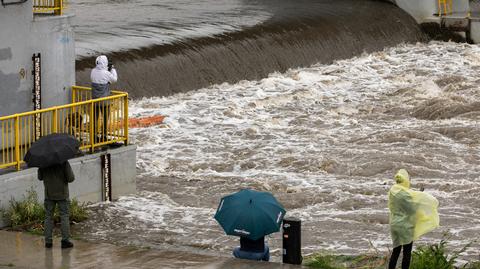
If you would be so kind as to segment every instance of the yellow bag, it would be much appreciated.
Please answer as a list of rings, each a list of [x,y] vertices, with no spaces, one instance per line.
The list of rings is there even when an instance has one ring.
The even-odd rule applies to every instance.
[[[421,236],[433,230],[439,226],[438,201],[435,197],[427,193],[416,191],[410,189],[410,182],[408,172],[404,169],[400,169],[395,176],[396,184],[390,189],[389,193],[388,206],[390,210],[390,222],[391,234],[394,248],[398,246],[407,244],[418,239]]]

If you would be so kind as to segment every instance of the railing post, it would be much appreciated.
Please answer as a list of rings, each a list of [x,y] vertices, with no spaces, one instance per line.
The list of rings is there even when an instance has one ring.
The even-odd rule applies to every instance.
[[[54,15],[62,15],[62,4],[63,0],[54,0]]]
[[[19,116],[17,116],[16,118],[15,116],[15,121],[14,125],[15,129],[15,151],[16,167],[17,171],[20,170],[20,154],[19,135]]]
[[[76,90],[75,86],[72,86],[71,89],[72,89],[71,91],[71,95],[72,103],[73,103],[77,102],[75,100]]]
[[[89,117],[90,131],[90,137],[91,151],[93,154],[94,150],[95,142],[95,140],[94,140],[96,129],[94,133],[94,128],[96,119],[94,117],[94,102],[93,100],[89,103],[91,104],[90,109]]]
[[[58,120],[58,110],[56,109],[54,110],[53,111],[53,133],[57,133],[58,125],[57,127],[58,122],[57,124]]]
[[[124,97],[124,129],[125,141],[125,145],[128,145],[128,110],[128,92]]]

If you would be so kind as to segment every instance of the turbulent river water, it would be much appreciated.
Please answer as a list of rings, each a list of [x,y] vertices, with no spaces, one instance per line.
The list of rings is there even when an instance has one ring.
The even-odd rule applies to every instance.
[[[480,204],[477,199],[480,188],[479,148],[480,130],[480,82],[477,78],[480,68],[480,48],[475,45],[428,42],[413,18],[390,2],[369,0],[199,0],[75,0],[70,4],[76,15],[74,19],[77,53],[77,85],[89,84],[89,74],[96,55],[107,54],[119,71],[119,81],[114,87],[128,91],[133,98],[128,109],[131,117],[166,115],[165,125],[130,130],[132,140],[137,146],[137,194],[122,197],[116,202],[91,205],[91,219],[79,226],[82,237],[93,240],[228,256],[239,239],[225,235],[213,218],[220,197],[246,187],[272,192],[285,207],[288,215],[302,219],[302,250],[305,255],[319,251],[354,254],[370,251],[385,251],[391,245],[388,226],[387,193],[396,169],[405,168],[411,172],[414,189],[422,185],[440,201],[441,227],[417,243],[436,242],[448,231],[452,249],[474,242],[462,258],[469,260],[479,258]],[[281,239],[278,233],[268,237],[274,261],[281,257]]]
[[[319,62],[327,63],[337,59],[348,58],[362,53],[375,51],[404,42],[416,42],[425,39],[414,19],[405,12],[391,3],[375,0],[206,0],[199,1],[142,0],[75,0],[71,7],[78,15],[74,18],[77,50],[77,83],[81,85],[90,84],[90,70],[94,65],[96,54],[107,54],[114,63],[121,78],[115,87],[128,91],[132,98],[160,96],[197,89],[225,82],[233,83],[243,80],[258,80],[275,71],[283,72],[293,67],[306,67]]]
[[[117,202],[92,205],[92,218],[79,227],[85,238],[127,244],[229,255],[232,248],[237,245],[237,239],[225,235],[213,217],[220,198],[243,187],[272,192],[285,207],[289,216],[299,217],[302,221],[302,249],[305,254],[328,249],[337,253],[356,254],[374,250],[385,251],[390,245],[386,192],[393,183],[392,176],[398,168],[405,168],[411,173],[413,189],[422,185],[440,201],[441,227],[414,244],[439,241],[447,231],[450,235],[450,246],[457,249],[477,239],[462,257],[467,260],[479,259],[480,204],[478,198],[480,190],[480,95],[478,74],[480,70],[480,46],[466,44],[432,42],[400,45],[380,51],[330,63],[272,73],[263,79],[219,84],[186,93],[179,93],[166,97],[139,98],[130,102],[130,117],[167,115],[165,125],[131,130],[132,141],[138,146],[137,159],[138,193],[120,198]],[[280,260],[281,238],[278,233],[268,237],[274,260]]]

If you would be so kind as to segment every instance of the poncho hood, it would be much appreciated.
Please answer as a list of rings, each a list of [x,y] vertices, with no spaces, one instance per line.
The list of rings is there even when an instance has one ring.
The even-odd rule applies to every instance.
[[[106,56],[105,55],[101,55],[96,58],[96,67],[99,69],[104,69],[106,70],[108,66],[108,60]]]
[[[404,169],[400,169],[396,174],[394,178],[395,178],[396,183],[406,188],[410,188],[410,178],[408,172]]]

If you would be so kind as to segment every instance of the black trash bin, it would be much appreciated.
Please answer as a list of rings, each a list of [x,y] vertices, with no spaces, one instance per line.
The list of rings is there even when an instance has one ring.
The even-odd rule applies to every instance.
[[[282,226],[283,238],[283,263],[294,264],[301,264],[303,259],[301,255],[301,220],[297,218],[289,217],[288,218],[284,218]]]

